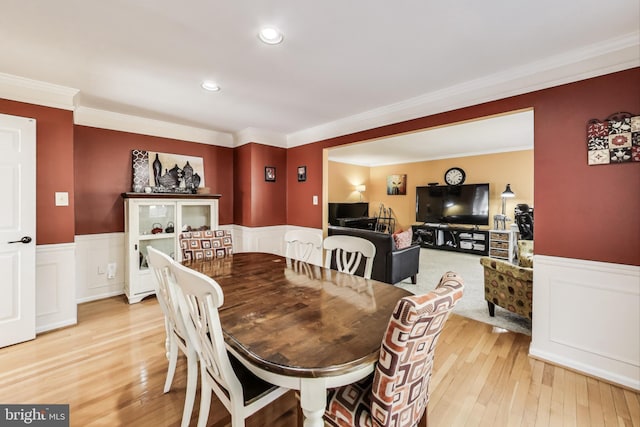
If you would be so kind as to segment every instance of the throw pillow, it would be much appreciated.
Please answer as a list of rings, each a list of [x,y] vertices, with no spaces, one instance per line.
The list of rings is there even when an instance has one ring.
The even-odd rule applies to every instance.
[[[398,232],[393,234],[394,241],[397,249],[402,249],[411,246],[412,235],[412,231],[409,229],[404,231]]]

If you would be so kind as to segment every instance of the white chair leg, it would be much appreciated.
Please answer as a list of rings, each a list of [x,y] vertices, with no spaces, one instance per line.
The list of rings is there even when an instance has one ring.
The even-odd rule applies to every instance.
[[[201,392],[201,396],[200,411],[198,420],[197,427],[206,427],[206,423],[207,424],[210,407],[212,392],[212,390],[205,380],[205,376],[204,373],[201,377],[201,386],[200,388]]]
[[[167,355],[169,364],[168,367],[167,376],[164,387],[164,393],[166,393],[170,390],[175,372],[177,363],[178,353],[178,348],[175,337],[170,333],[168,340],[169,340],[169,350]]]
[[[240,414],[236,415],[238,416],[232,416],[232,424],[231,422],[232,427],[245,427],[245,419],[240,416]]]
[[[244,407],[243,402],[234,402],[232,398],[231,403],[232,408],[231,413],[231,427],[245,427],[245,417],[248,415],[244,411]]]
[[[189,427],[190,421],[195,399],[196,393],[198,370],[197,354],[192,350],[188,348],[187,361],[187,381],[185,402],[181,427]]]

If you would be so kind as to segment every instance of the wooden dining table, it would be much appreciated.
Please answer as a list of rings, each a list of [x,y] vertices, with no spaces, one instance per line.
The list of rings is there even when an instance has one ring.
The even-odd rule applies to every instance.
[[[212,278],[221,286],[225,299],[219,313],[227,348],[255,374],[269,383],[300,391],[300,404],[305,417],[304,426],[323,426],[322,416],[325,410],[327,389],[352,383],[370,374],[373,370],[389,320],[398,300],[411,293],[392,285],[343,273],[268,253],[237,253],[228,257],[199,261],[187,261],[183,264]]]

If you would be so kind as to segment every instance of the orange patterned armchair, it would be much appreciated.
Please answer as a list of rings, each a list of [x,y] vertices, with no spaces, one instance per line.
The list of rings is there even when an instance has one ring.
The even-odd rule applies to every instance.
[[[513,264],[505,260],[487,257],[481,257],[480,262],[484,268],[485,298],[488,304],[489,313],[492,318],[495,313],[495,304],[512,312],[523,316],[532,319],[533,273],[533,240],[519,240],[518,245],[518,264]]]

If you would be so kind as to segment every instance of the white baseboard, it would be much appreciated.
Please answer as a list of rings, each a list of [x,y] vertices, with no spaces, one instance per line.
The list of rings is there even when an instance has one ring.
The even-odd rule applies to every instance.
[[[36,334],[38,334],[49,331],[69,326],[73,326],[77,324],[77,317],[73,317],[75,318],[69,320],[52,323],[45,324],[40,326],[36,325]]]
[[[640,267],[536,255],[534,263],[534,284],[531,356],[636,390],[640,390]]]
[[[110,298],[115,296],[124,295],[126,293],[122,290],[116,290],[110,292],[98,294],[94,294],[90,296],[79,298],[76,300],[77,304],[80,304],[98,300]],[[123,301],[125,301],[124,298]]]

